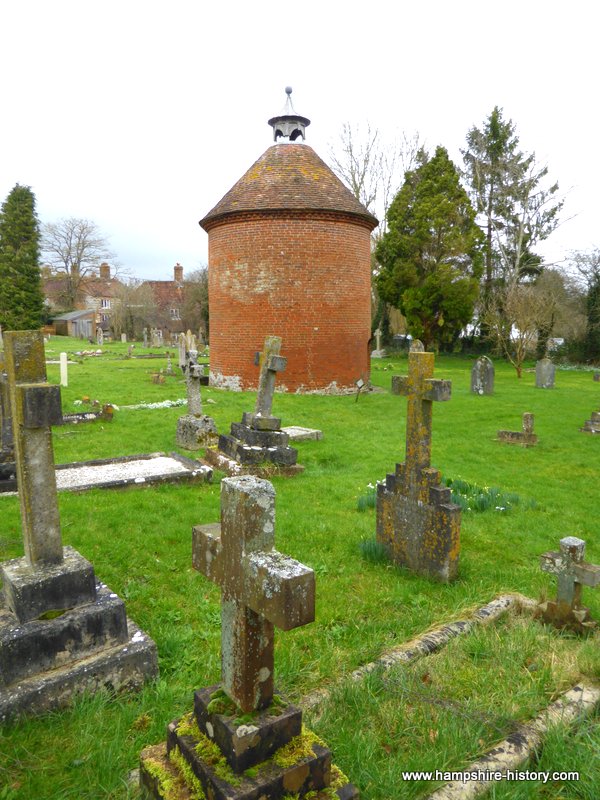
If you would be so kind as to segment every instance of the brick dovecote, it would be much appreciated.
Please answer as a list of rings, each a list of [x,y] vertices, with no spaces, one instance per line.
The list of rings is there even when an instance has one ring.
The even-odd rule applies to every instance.
[[[270,148],[200,223],[209,232],[209,284],[211,384],[237,389],[255,389],[258,371],[254,363],[254,352],[261,350],[265,335],[282,337],[282,354],[288,358],[287,369],[278,377],[278,386],[289,391],[333,390],[353,387],[357,378],[368,379],[371,300],[370,279],[370,232],[377,223],[309,146],[297,144],[279,144]]]

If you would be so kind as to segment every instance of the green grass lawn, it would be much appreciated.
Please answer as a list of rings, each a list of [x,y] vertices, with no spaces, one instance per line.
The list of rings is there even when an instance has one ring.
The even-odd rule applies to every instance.
[[[555,390],[536,390],[534,373],[526,370],[520,382],[510,366],[497,361],[495,395],[481,398],[469,392],[472,358],[436,358],[436,377],[452,379],[452,401],[434,405],[432,463],[445,477],[519,496],[511,510],[463,511],[460,575],[452,585],[440,585],[365,557],[360,543],[375,537],[375,510],[359,510],[359,500],[404,458],[406,399],[390,395],[391,374],[406,374],[406,358],[373,361],[372,382],[384,391],[345,397],[276,395],[273,411],[286,423],[321,428],[324,440],[297,444],[304,473],[292,479],[276,477],[276,547],[316,570],[317,612],[315,624],[276,636],[276,680],[279,690],[296,701],[312,689],[339,681],[349,671],[436,624],[455,619],[501,592],[520,592],[537,599],[555,591],[550,577],[539,570],[539,555],[568,534],[587,540],[587,560],[600,564],[598,492],[600,440],[577,430],[599,405],[600,389],[589,371],[557,371]],[[191,527],[219,520],[219,473],[211,485],[172,485],[59,495],[63,539],[95,564],[96,575],[126,600],[129,615],[157,641],[161,678],[138,695],[82,698],[73,709],[0,728],[0,800],[133,798],[136,792],[125,785],[128,771],[136,767],[141,748],[164,738],[166,723],[190,709],[193,689],[219,682],[219,590],[191,568]],[[432,707],[430,703],[407,714],[405,706],[418,702],[398,688],[417,678],[395,672],[393,688],[379,677],[358,686],[337,688],[314,726],[333,750],[338,764],[358,786],[365,800],[420,797],[428,787],[402,784],[398,771],[436,762],[436,741],[452,739],[452,719],[419,728],[415,719]],[[83,396],[118,405],[114,421],[54,428],[56,463],[175,449],[175,430],[181,407],[135,410],[123,406],[185,398],[185,385],[179,369],[162,384],[152,383],[152,373],[166,368],[166,359],[127,359],[127,344],[105,344],[102,357],[79,359],[69,366],[69,386],[62,390],[63,411],[74,411]],[[568,654],[568,667],[555,669],[544,661],[543,676],[532,681],[522,659],[511,668],[488,657],[478,659],[482,671],[474,675],[459,651],[443,677],[443,696],[459,701],[470,685],[476,714],[494,721],[483,733],[474,723],[463,743],[439,754],[439,769],[459,769],[493,741],[498,721],[527,719],[579,676],[599,680],[598,635],[583,642],[530,626],[525,634],[506,626],[496,644],[463,645],[511,653],[534,659],[550,652]],[[254,395],[203,388],[204,406],[222,433],[254,405]],[[558,740],[558,762],[600,762],[600,736],[595,725]],[[0,558],[22,555],[18,499],[1,497]],[[519,430],[523,411],[534,412],[539,445],[525,449],[495,442],[497,429]],[[497,794],[503,798],[594,798],[582,783],[573,787],[512,787],[517,794]],[[48,359],[80,349],[83,343],[54,336],[46,348]],[[600,620],[600,592],[587,589],[583,595],[595,618]],[[59,364],[48,365],[49,381],[59,383]],[[159,353],[137,344],[134,353]],[[479,691],[493,680],[496,692]]]

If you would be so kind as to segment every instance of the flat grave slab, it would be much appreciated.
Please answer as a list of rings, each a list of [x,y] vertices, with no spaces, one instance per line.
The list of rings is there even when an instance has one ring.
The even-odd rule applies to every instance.
[[[213,470],[206,465],[177,454],[159,452],[112,459],[102,459],[56,465],[56,482],[58,491],[83,491],[93,488],[115,488],[133,485],[186,481],[193,482],[211,482]],[[0,482],[0,494],[16,492],[16,479]]]
[[[321,430],[300,426],[281,427],[282,432],[288,435],[290,440],[295,441],[316,440],[320,440],[323,438],[323,434]]]

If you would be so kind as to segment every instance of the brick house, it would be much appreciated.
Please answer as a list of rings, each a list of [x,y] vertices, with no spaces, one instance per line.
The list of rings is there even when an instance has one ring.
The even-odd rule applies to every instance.
[[[79,285],[75,301],[75,308],[70,308],[67,279],[59,274],[42,276],[42,282],[46,305],[51,317],[58,315],[64,317],[60,312],[86,311],[94,313],[95,317],[92,323],[92,332],[91,336],[95,337],[97,328],[101,327],[105,335],[110,333],[111,315],[115,308],[115,304],[119,302],[119,293],[123,285],[121,281],[111,276],[111,266],[104,261],[99,268],[99,273],[91,273],[83,277]]]
[[[185,330],[183,322],[184,289],[183,268],[181,264],[177,263],[173,268],[173,280],[152,280],[144,281],[142,285],[147,286],[151,289],[156,307],[155,318],[155,326],[162,331],[164,341],[167,341]]]

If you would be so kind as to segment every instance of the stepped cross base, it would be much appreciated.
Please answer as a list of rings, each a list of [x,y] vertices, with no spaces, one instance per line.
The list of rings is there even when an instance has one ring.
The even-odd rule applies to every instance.
[[[459,563],[461,510],[457,504],[451,503],[451,490],[439,484],[440,472],[433,468],[421,469],[419,486],[407,484],[406,464],[397,464],[396,474],[387,474],[385,482],[377,486],[376,539],[385,549],[391,561],[398,566],[405,567],[419,575],[443,582],[449,582],[457,577]]]
[[[189,414],[181,417],[178,420],[176,435],[176,442],[177,446],[190,451],[194,451],[215,443],[218,436],[217,428],[214,419],[206,415],[197,416]]]
[[[302,710],[275,697],[272,705],[265,710],[244,715],[219,688],[215,686],[195,693],[195,711],[168,725],[166,743],[147,748],[141,754],[140,783],[146,798],[164,798],[169,786],[169,799],[184,800],[203,796],[218,800],[277,800],[284,797],[309,795],[316,800],[357,800],[359,795],[356,789],[331,762],[331,753],[317,737],[302,726]]]

